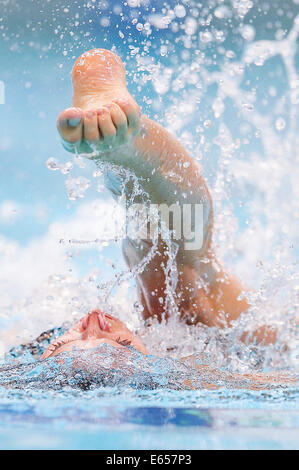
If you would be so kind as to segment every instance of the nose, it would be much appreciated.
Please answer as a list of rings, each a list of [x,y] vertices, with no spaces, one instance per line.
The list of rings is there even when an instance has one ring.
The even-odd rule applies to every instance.
[[[99,311],[95,311],[91,313],[90,313],[86,319],[81,326],[85,329],[82,335],[82,339],[93,338],[99,338],[103,337],[103,332],[105,331],[109,331],[109,328],[105,319],[105,317],[103,313]]]

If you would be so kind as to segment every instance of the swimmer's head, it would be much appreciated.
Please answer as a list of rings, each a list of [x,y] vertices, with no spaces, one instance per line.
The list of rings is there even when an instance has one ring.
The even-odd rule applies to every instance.
[[[55,356],[62,353],[73,349],[82,350],[93,349],[101,344],[106,343],[116,348],[122,349],[131,346],[142,353],[147,355],[147,350],[139,338],[130,331],[121,321],[110,315],[105,315],[100,310],[96,310],[83,318],[71,329],[65,335],[52,342],[41,358],[44,359]]]
[[[126,73],[124,65],[121,59],[111,51],[103,49],[94,49],[82,54],[77,60],[74,65],[72,73],[73,85],[74,89],[73,104],[74,106],[78,106],[78,100],[80,101],[82,95],[97,94],[116,88],[122,88],[126,91]]]

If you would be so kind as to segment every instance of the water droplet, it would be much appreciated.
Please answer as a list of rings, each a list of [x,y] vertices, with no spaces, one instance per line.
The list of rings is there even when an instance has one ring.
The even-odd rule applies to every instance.
[[[255,28],[251,25],[242,25],[244,26],[240,27],[240,31],[243,38],[244,39],[247,41],[253,41],[253,40],[255,36]]]
[[[176,17],[181,18],[185,17],[186,15],[186,10],[184,6],[180,4],[178,5],[174,8],[174,12],[176,16]]]
[[[204,43],[208,43],[212,41],[213,39],[212,33],[209,31],[205,31],[200,33],[200,41]]]
[[[128,2],[127,2],[129,6],[129,7],[133,8],[140,7],[140,0],[128,0]]]
[[[222,99],[218,97],[219,98],[216,98],[212,106],[212,110],[213,108],[215,118],[219,118],[222,114],[224,110],[224,104]]]
[[[46,163],[47,168],[53,171],[55,171],[60,169],[60,166],[57,160],[51,157],[51,158],[48,159]]]
[[[86,167],[86,163],[84,159],[80,156],[78,156],[76,155],[74,159],[74,163],[80,168],[84,168]]]
[[[103,17],[102,19],[101,17],[100,24],[103,27],[109,27],[110,25],[110,19],[106,17]]]
[[[285,127],[286,126],[286,122],[284,118],[280,117],[278,117],[275,122],[275,126],[278,131],[282,131]]]
[[[93,177],[96,178],[101,177],[102,175],[102,171],[98,170],[97,170],[93,172]]]
[[[248,111],[252,111],[254,109],[254,105],[251,103],[243,102],[242,104],[242,108]]]
[[[68,196],[70,200],[75,200],[78,198],[83,198],[85,195],[86,190],[90,187],[90,182],[87,178],[83,177],[74,178],[70,177],[66,180],[65,184],[67,189]]]
[[[185,31],[188,36],[190,36],[194,35],[197,29],[197,22],[194,18],[190,17],[186,19],[185,27]]]
[[[66,162],[65,164],[60,166],[60,170],[62,174],[67,174],[72,170],[73,166],[74,165],[70,162]]]
[[[214,12],[215,17],[221,19],[226,19],[231,17],[232,16],[232,12],[231,11],[227,6],[223,5],[216,8]]]
[[[78,179],[77,177],[76,184],[78,185],[79,189],[84,191],[90,187],[90,182],[87,178],[83,177],[79,177]]]
[[[232,4],[234,9],[236,9],[238,14],[240,18],[244,18],[244,17],[253,6],[254,4],[252,0],[232,0]]]
[[[160,54],[163,58],[164,57],[167,55],[167,47],[166,45],[162,45],[160,48]]]
[[[235,51],[229,50],[228,50],[225,55],[226,57],[230,59],[234,59],[236,56],[234,52]]]
[[[68,193],[68,197],[70,200],[74,200],[74,202],[77,198],[77,195],[75,190],[74,189],[70,189],[69,191],[68,189],[67,195]]]
[[[130,52],[131,56],[134,56],[139,53],[140,48],[138,47],[130,46],[128,47],[132,50]]]

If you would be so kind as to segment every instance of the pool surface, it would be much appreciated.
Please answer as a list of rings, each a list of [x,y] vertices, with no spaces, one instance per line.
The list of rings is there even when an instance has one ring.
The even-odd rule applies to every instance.
[[[32,397],[19,392],[7,393],[6,397],[1,392],[0,411],[1,428],[0,433],[0,449],[103,449],[107,450],[148,449],[285,449],[299,449],[299,431],[298,390],[287,390],[272,392],[207,391],[195,392],[170,392],[162,391],[148,392],[124,391],[110,389],[90,392],[76,393],[70,391],[50,393],[32,393]]]

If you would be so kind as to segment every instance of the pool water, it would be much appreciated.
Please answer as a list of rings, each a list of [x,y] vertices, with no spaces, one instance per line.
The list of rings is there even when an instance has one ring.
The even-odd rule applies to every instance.
[[[146,359],[134,350],[118,352],[111,346],[103,345],[92,352],[71,352],[41,362],[24,351],[13,359],[18,350],[14,349],[2,365],[0,372],[0,417],[2,425],[0,433],[0,449],[101,449],[106,450],[151,449],[298,449],[299,404],[299,389],[296,385],[255,386],[254,381],[232,380],[230,376],[224,376],[206,379],[203,373],[198,374],[195,369],[176,360],[150,356]],[[197,386],[198,390],[186,390],[186,379],[195,386],[201,382],[214,381],[214,387]],[[78,357],[89,365],[87,369],[75,365]],[[101,367],[92,368],[92,362],[101,355]]]
[[[36,391],[30,394],[19,391],[1,393],[0,416],[1,422],[0,449],[105,449],[110,450],[125,449],[298,449],[299,418],[298,405],[298,389],[293,389],[268,392],[251,392],[219,390],[215,391],[149,391],[109,389],[81,393],[68,390],[48,393]]]
[[[299,209],[298,178],[299,28],[299,0],[211,0],[204,2],[147,0],[68,2],[57,0],[0,0],[0,176],[0,421],[0,449],[299,449],[299,387],[284,385],[253,390],[225,381],[215,389],[183,390],[172,385],[189,374],[177,360],[190,354],[224,372],[240,374],[281,371],[294,376],[298,373],[299,342],[298,337],[298,230],[295,217]],[[119,217],[120,209],[104,188],[103,174],[92,162],[68,155],[61,147],[55,126],[56,116],[71,103],[70,71],[75,59],[82,53],[95,47],[114,49],[126,63],[128,86],[144,112],[173,132],[201,165],[213,197],[215,213],[215,247],[224,264],[251,288],[249,313],[223,332],[178,324],[176,320],[146,329],[141,321],[132,277],[125,275],[116,283],[119,273],[126,270],[121,254],[119,239],[106,239],[112,225]],[[110,382],[83,389],[61,380],[53,362],[49,369],[24,352],[7,369],[3,357],[11,348],[34,340],[41,332],[77,320],[104,300],[111,310],[133,330],[138,332],[154,356],[151,363],[136,357],[133,380],[119,371],[110,373]],[[280,330],[277,344],[268,348],[238,342],[244,328],[254,329],[260,323],[273,323]],[[75,239],[92,241],[79,245],[68,242]]]

